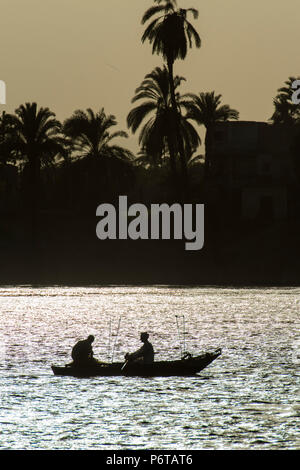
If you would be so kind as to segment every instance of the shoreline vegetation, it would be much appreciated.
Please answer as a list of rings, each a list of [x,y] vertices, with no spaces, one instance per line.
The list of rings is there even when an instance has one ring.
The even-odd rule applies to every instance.
[[[300,218],[300,107],[293,103],[293,84],[298,77],[289,77],[274,99],[274,112],[268,124],[239,122],[239,112],[221,101],[223,96],[214,91],[180,94],[180,86],[186,78],[175,75],[176,61],[185,59],[191,47],[201,48],[201,39],[194,26],[199,14],[195,8],[181,9],[175,0],[155,0],[143,16],[142,21],[145,26],[142,42],[150,42],[153,53],[161,57],[161,65],[150,71],[136,90],[128,107],[127,132],[118,129],[117,119],[96,103],[95,109],[77,110],[63,122],[59,122],[51,109],[39,107],[37,103],[22,103],[13,114],[1,113],[0,123],[0,285],[17,284],[50,285],[109,285],[146,284],[248,286],[270,285],[287,286],[300,284]],[[116,206],[120,195],[127,195],[129,205],[138,203],[150,208],[152,204],[205,204],[205,224],[204,247],[198,252],[186,252],[182,240],[98,240],[96,236],[96,209],[101,204],[108,203]],[[115,139],[128,139],[128,132],[139,134],[140,151],[135,155],[124,146],[115,144]],[[199,132],[202,128],[206,130],[202,153]]]

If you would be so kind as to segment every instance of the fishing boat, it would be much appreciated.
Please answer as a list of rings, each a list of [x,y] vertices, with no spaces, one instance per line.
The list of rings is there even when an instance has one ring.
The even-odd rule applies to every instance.
[[[206,352],[200,355],[194,357],[187,352],[181,359],[170,361],[156,361],[151,364],[145,364],[136,362],[122,363],[121,362],[107,363],[96,362],[84,367],[75,367],[71,365],[61,366],[51,366],[54,375],[61,376],[86,377],[105,376],[138,376],[143,377],[166,376],[193,376],[202,370],[222,354],[220,348],[212,352]]]

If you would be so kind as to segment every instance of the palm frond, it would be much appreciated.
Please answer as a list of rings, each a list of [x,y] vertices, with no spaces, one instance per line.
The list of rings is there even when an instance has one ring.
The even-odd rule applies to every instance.
[[[156,109],[155,103],[151,102],[147,102],[145,103],[140,105],[131,110],[127,117],[127,122],[128,128],[132,128],[131,129],[134,134],[138,128],[143,120],[145,119],[148,114]]]
[[[63,129],[66,136],[71,140],[73,151],[82,153],[86,156],[101,157],[110,148],[109,143],[112,140],[118,137],[127,138],[128,136],[125,131],[117,131],[113,133],[110,133],[110,128],[116,126],[117,122],[114,115],[106,115],[104,108],[95,113],[92,109],[88,108],[85,112],[81,110],[76,110],[71,117],[64,122]]]
[[[161,6],[153,6],[148,9],[143,16],[141,22],[141,24],[145,24],[152,16],[165,10],[165,6],[163,5]]]

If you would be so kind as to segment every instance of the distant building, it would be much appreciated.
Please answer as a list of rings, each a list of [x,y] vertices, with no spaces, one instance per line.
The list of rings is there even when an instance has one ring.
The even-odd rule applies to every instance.
[[[281,125],[273,125],[263,122],[232,121],[228,122],[221,122],[216,125],[212,139],[210,182],[210,191],[215,191],[215,195],[226,197],[227,203],[236,215],[244,219],[283,219],[289,216],[291,209],[291,189],[295,183],[295,178],[291,151],[292,137],[291,130]]]

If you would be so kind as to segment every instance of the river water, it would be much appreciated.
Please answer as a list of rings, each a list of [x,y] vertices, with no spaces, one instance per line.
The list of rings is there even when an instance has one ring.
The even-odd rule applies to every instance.
[[[299,425],[300,407],[299,387],[300,341],[299,330],[300,288],[237,289],[233,288],[128,287],[91,287],[87,288],[63,287],[33,288],[29,286],[0,288],[0,449],[104,449],[108,450],[139,449],[197,450],[210,449],[296,449],[300,447]],[[152,378],[132,378],[124,377],[79,379],[68,377],[57,377],[52,374],[51,364],[62,365],[70,361],[70,351],[75,342],[91,334],[95,335],[94,350],[95,356],[102,359],[123,361],[124,353],[140,348],[139,335],[140,331],[148,331],[158,359],[178,358],[183,347],[193,354],[221,347],[224,354],[196,377]]]

